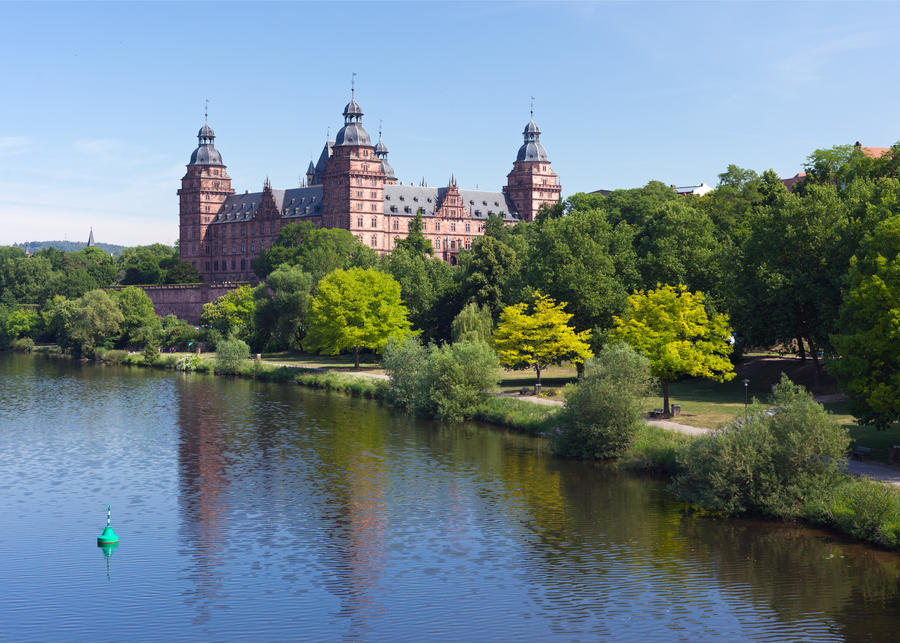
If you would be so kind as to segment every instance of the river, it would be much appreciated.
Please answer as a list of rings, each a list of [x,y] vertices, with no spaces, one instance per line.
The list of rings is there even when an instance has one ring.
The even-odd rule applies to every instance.
[[[665,483],[617,473],[602,465],[553,459],[540,440],[472,424],[445,425],[411,418],[373,402],[282,385],[123,367],[107,367],[22,355],[0,355],[0,639],[14,641],[512,640],[896,640],[900,615],[900,556],[849,543],[833,535],[792,525],[706,518],[686,511],[665,492]],[[95,541],[105,523],[107,503],[121,544],[106,556]]]

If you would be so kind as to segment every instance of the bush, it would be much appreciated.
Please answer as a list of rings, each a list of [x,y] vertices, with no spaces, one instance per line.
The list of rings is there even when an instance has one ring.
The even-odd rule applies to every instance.
[[[610,458],[619,456],[628,448],[638,430],[643,424],[641,405],[643,397],[653,390],[654,380],[651,375],[649,361],[626,344],[616,343],[603,348],[596,358],[586,361],[582,381],[566,390],[566,406],[560,417],[560,426],[551,435],[553,453],[569,457],[592,458]]]
[[[21,337],[23,338],[16,339],[12,341],[10,346],[13,351],[22,352],[30,352],[34,349],[35,343],[33,339],[29,337]]]
[[[143,350],[143,363],[149,366],[154,365],[160,358],[160,356],[158,348],[152,345],[148,344]]]
[[[436,417],[449,420],[460,420],[472,417],[485,397],[485,391],[496,387],[499,381],[499,359],[491,347],[483,341],[462,341],[439,347],[432,346],[429,351],[426,378],[426,384],[432,412]]]
[[[249,347],[244,341],[237,339],[220,341],[217,346],[215,362],[215,369],[216,373],[235,375],[239,373],[243,364],[249,359]]]
[[[107,363],[116,365],[121,364],[125,361],[129,354],[127,350],[109,350],[100,354],[100,349],[97,349],[98,356],[105,362]]]
[[[684,453],[680,462],[683,471],[674,480],[674,490],[682,499],[732,514],[748,513],[791,519],[807,515],[806,498],[829,495],[842,478],[842,469],[849,440],[848,432],[805,391],[784,376],[774,389],[773,401],[778,408],[771,414],[757,404],[748,418],[713,434],[696,439]]]
[[[836,488],[831,505],[828,518],[840,530],[854,537],[884,546],[897,547],[900,543],[900,492],[885,484],[861,478],[849,478],[846,482]]]
[[[485,391],[496,386],[499,380],[499,361],[492,348],[483,341],[463,341],[425,349],[414,336],[399,340],[391,340],[386,348],[383,362],[390,379],[388,390],[388,399],[392,404],[414,412],[450,420],[459,420],[473,417],[485,398]]]
[[[692,436],[664,429],[656,426],[643,423],[638,429],[631,444],[626,452],[618,462],[618,466],[624,469],[644,473],[675,475],[679,472],[679,460],[683,452],[693,440]]]

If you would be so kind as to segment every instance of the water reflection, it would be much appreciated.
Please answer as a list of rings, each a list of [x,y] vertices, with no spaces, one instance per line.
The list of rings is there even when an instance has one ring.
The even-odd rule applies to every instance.
[[[362,638],[521,639],[578,638],[891,640],[895,638],[900,557],[842,541],[824,533],[783,524],[713,520],[692,515],[667,495],[662,482],[620,475],[601,465],[553,459],[539,440],[479,427],[418,421],[367,401],[239,380],[124,370],[80,368],[19,358],[0,361],[0,454],[0,486],[7,515],[36,500],[64,512],[79,491],[77,483],[62,496],[56,477],[43,469],[95,471],[97,462],[118,461],[127,474],[115,480],[126,492],[122,525],[129,549],[116,552],[114,583],[123,608],[103,624],[105,636],[153,632],[169,640],[205,638],[217,639]],[[18,563],[10,534],[0,530],[0,567],[22,581],[0,596],[0,622],[35,622],[32,639],[60,638],[33,610],[42,601],[27,588],[44,587],[44,595],[66,597],[42,606],[51,620],[70,613],[78,600],[77,574],[54,575]],[[97,417],[123,418],[128,424],[96,428]],[[89,624],[69,621],[67,634],[91,632]],[[30,477],[17,462],[40,463]],[[143,506],[148,514],[135,521],[134,512]]]

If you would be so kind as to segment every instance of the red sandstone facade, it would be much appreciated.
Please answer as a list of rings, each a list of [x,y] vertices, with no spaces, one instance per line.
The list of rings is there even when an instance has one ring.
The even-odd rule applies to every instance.
[[[473,240],[482,234],[488,216],[500,216],[507,224],[533,220],[541,206],[560,201],[561,186],[541,143],[539,127],[531,119],[523,133],[525,139],[502,192],[460,190],[453,176],[444,188],[399,184],[387,159],[388,150],[380,138],[374,146],[362,124],[363,111],[352,97],[344,110],[344,124],[333,141],[327,141],[317,164],[310,163],[305,184],[299,188],[273,189],[267,179],[260,193],[235,194],[218,150],[214,146],[214,133],[207,124],[198,133],[199,146],[193,153],[180,189],[180,246],[182,259],[192,263],[207,283],[256,280],[250,261],[275,241],[282,226],[299,221],[310,221],[321,227],[348,229],[361,242],[386,255],[399,240],[405,237],[417,212],[423,214],[423,234],[431,241],[436,255],[454,264],[460,251],[471,248]]]

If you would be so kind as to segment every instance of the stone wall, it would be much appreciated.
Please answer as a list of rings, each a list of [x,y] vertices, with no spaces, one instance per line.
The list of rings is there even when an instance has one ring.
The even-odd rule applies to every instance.
[[[146,293],[153,303],[156,314],[162,317],[167,315],[172,314],[195,325],[199,324],[203,304],[214,301],[221,296],[246,284],[237,282],[226,282],[213,284],[195,284],[144,286],[139,286]],[[110,290],[119,290],[123,287],[111,287]]]

